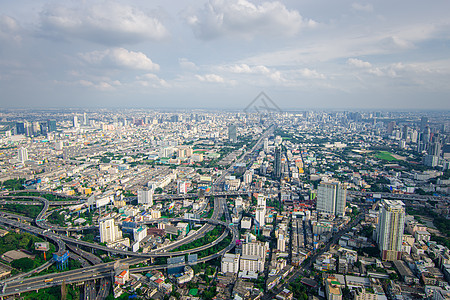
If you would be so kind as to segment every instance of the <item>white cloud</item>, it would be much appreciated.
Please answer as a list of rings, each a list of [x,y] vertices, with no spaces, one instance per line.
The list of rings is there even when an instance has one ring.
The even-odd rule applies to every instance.
[[[347,64],[348,64],[355,67],[360,68],[370,68],[372,67],[371,63],[354,58],[350,58],[347,60]]]
[[[168,36],[168,31],[159,19],[129,5],[123,5],[113,1],[93,2],[89,1],[87,5],[79,5],[78,1],[76,6],[70,7],[59,5],[48,6],[40,15],[43,34],[55,35],[61,38],[75,37],[98,43],[110,45],[119,45],[127,43],[134,43],[149,40],[160,40]]]
[[[326,77],[325,75],[318,72],[318,71],[306,68],[303,68],[302,70],[301,68],[299,72],[302,77],[310,79],[325,79]]]
[[[250,66],[247,64],[235,64],[235,65],[220,67],[225,71],[241,74],[270,74],[271,72],[268,68],[262,65]]]
[[[101,51],[96,51],[85,53],[80,54],[80,57],[85,61],[89,63],[99,65],[103,65],[107,67],[111,67],[116,68],[116,67],[130,69],[134,70],[159,71],[159,65],[155,63],[142,52],[138,52],[130,51],[126,49],[122,48],[114,48]]]
[[[150,87],[148,86],[155,87],[169,87],[169,84],[164,80],[160,78],[156,75],[151,73],[148,73],[141,76],[137,76],[136,78],[137,78],[139,84],[145,87]]]
[[[87,87],[88,87],[103,91],[110,91],[114,90],[116,86],[120,86],[121,85],[120,81],[115,80],[115,81],[110,82],[102,81],[95,82],[86,80],[82,79],[84,80],[79,80],[77,83],[82,86]]]
[[[207,74],[203,75],[196,75],[196,78],[201,81],[204,82],[220,83],[224,83],[225,82],[224,78],[216,74]]]
[[[255,4],[246,0],[234,0],[230,1],[220,0],[209,0],[202,10],[192,13],[188,13],[186,17],[186,21],[192,28],[196,36],[202,39],[213,39],[218,37],[231,35],[247,37],[252,37],[255,35],[291,36],[299,32],[302,28],[313,27],[318,24],[314,21],[309,19],[305,19],[295,10],[290,10],[283,4],[277,1],[269,2],[267,1],[260,4]]]
[[[20,42],[22,39],[20,33],[22,29],[18,22],[13,18],[9,16],[5,15],[0,15],[0,39],[8,41]]]
[[[371,12],[373,11],[373,7],[372,4],[367,3],[365,4],[354,2],[356,3],[352,3],[352,7],[354,10],[367,12]]]
[[[179,60],[179,64],[181,68],[186,70],[193,71],[198,69],[198,68],[195,63],[192,62],[185,58],[180,58]]]

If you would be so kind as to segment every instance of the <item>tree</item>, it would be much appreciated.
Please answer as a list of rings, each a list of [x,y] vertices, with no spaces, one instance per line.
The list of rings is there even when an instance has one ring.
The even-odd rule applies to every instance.
[[[33,269],[34,263],[30,258],[24,257],[26,258],[21,258],[13,261],[11,264],[11,266],[15,268],[25,272],[30,270]]]

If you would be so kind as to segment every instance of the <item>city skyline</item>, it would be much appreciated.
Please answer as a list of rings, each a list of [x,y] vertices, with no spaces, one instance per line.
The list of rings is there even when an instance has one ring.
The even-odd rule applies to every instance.
[[[28,1],[3,3],[0,19],[0,40],[3,46],[0,52],[0,87],[4,93],[1,102],[3,108],[87,107],[92,108],[111,107],[237,109],[244,109],[261,91],[265,91],[282,110],[301,109],[417,109],[448,110],[450,64],[448,46],[449,26],[446,12],[450,9],[448,2],[438,1],[431,6],[420,1],[384,2],[347,1],[339,3],[281,1],[201,1],[171,3],[135,1],[132,5],[127,1],[62,2]]]

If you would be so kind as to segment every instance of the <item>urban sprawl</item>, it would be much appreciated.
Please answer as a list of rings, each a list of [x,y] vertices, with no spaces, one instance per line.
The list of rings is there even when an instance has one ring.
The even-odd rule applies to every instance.
[[[96,110],[2,110],[0,117],[0,298],[5,299],[351,299],[359,300],[408,299],[450,299],[450,137],[448,112],[325,111],[259,112],[120,110]]]

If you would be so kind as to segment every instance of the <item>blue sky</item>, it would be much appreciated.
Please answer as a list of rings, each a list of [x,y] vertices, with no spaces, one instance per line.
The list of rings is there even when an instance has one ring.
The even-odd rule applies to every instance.
[[[336,109],[367,108],[372,109],[450,109],[450,1],[444,1],[384,1],[266,1],[244,0],[146,1],[38,1],[3,0],[0,6],[0,107],[137,107],[160,108],[244,108],[260,91],[264,91],[283,109],[331,108]]]

